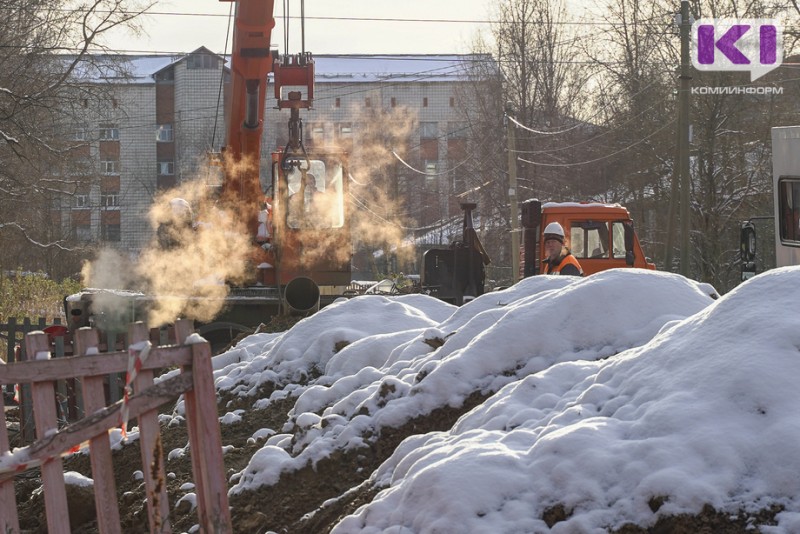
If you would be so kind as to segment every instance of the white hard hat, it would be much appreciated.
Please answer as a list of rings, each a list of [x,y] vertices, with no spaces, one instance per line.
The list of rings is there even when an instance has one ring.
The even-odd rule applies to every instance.
[[[172,211],[175,215],[179,216],[188,214],[191,215],[192,211],[190,204],[186,200],[182,198],[172,198],[169,203]]]
[[[562,243],[565,236],[563,227],[557,222],[551,222],[544,228],[545,240],[549,236],[557,236],[561,238]]]

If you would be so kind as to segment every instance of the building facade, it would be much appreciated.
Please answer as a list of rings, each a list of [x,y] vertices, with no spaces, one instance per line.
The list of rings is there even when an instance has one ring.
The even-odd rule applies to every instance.
[[[54,204],[54,216],[73,238],[138,254],[155,236],[147,214],[157,195],[189,181],[201,181],[210,186],[219,185],[221,170],[208,165],[208,152],[219,151],[225,142],[229,78],[225,59],[202,48],[180,57],[148,56],[124,56],[125,75],[99,76],[93,82],[109,88],[108,97],[85,103],[83,116],[71,127],[76,144],[75,153],[85,160],[90,179],[83,181],[77,194]],[[374,186],[387,189],[388,199],[401,200],[404,220],[422,226],[458,213],[459,178],[446,170],[467,156],[467,129],[459,109],[458,87],[465,83],[463,72],[465,56],[317,56],[314,108],[300,112],[304,122],[304,143],[309,151],[333,145],[350,153],[354,180],[369,180],[373,168],[384,178]],[[262,173],[269,173],[269,154],[283,146],[288,138],[288,111],[277,109],[271,86],[267,93],[263,147]]]

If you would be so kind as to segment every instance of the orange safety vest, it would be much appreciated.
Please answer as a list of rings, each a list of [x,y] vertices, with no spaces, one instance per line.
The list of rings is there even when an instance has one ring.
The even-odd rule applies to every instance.
[[[581,277],[584,274],[582,268],[576,258],[568,251],[567,254],[558,258],[551,271],[551,263],[546,260],[543,263],[545,266],[544,274],[551,275],[560,275],[563,267],[567,265],[572,265],[577,268]]]

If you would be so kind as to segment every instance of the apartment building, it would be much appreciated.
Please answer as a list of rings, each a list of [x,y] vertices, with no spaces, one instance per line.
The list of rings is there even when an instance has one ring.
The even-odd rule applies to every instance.
[[[73,127],[77,149],[97,172],[71,200],[71,205],[57,204],[56,217],[75,239],[98,243],[135,254],[154,238],[147,214],[156,194],[188,181],[201,180],[211,186],[219,183],[220,171],[208,165],[207,153],[218,150],[225,144],[228,73],[225,59],[202,47],[181,57],[147,56],[124,56],[122,64],[125,72],[98,76],[93,82],[109,87],[108,97],[84,103],[85,113]],[[444,170],[467,155],[466,127],[458,107],[457,88],[466,81],[462,70],[468,56],[315,56],[316,78],[314,109],[302,112],[305,143],[309,150],[334,144],[353,154],[353,162],[370,158],[367,144],[399,137],[406,148],[400,158],[380,162],[392,176],[392,195],[402,197],[409,218],[419,224],[429,224],[447,214],[457,214],[458,179]],[[269,173],[269,153],[284,145],[288,136],[288,111],[277,109],[272,87],[267,95],[263,148],[262,173]]]

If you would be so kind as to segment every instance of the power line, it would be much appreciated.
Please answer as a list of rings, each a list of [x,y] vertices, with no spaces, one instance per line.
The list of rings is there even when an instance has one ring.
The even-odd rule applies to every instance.
[[[472,158],[467,158],[444,171],[440,172],[433,173],[420,170],[412,166],[404,160],[397,154],[395,150],[392,150],[391,153],[396,159],[406,167],[412,171],[418,174],[430,177],[434,177],[448,174],[454,171],[468,162]]]
[[[526,131],[539,135],[560,135],[574,130],[578,128],[583,126],[583,123],[578,123],[568,128],[556,131],[544,131],[536,130],[526,126],[515,119],[509,115],[508,118],[512,123]]]
[[[552,149],[540,150],[534,150],[530,151],[526,150],[518,150],[514,153],[521,154],[551,154],[568,150],[581,146],[616,132],[624,125],[637,119],[649,111],[663,105],[662,101],[657,103],[649,107],[619,124],[615,124],[615,129],[607,129],[598,134],[571,145],[557,147]],[[586,125],[585,120],[583,125]]]
[[[640,144],[659,133],[676,122],[676,118],[669,121],[659,128],[650,134],[626,147],[614,152],[601,157],[586,161],[573,163],[552,163],[536,162],[518,157],[518,160],[532,165],[548,167],[572,167],[590,164],[605,160],[620,154]]]
[[[305,20],[360,22],[385,22],[466,24],[500,24],[501,22],[489,19],[422,18],[380,17],[330,16],[310,16],[306,15]],[[227,18],[228,14],[216,13],[157,11],[148,11],[143,13],[136,11],[84,10],[59,9],[55,11],[72,13],[76,12],[105,14],[134,15],[157,16],[196,17],[207,18]],[[551,21],[547,24],[571,26],[656,26],[660,27],[664,26],[645,21],[634,23],[607,21],[578,21],[560,20],[558,21]],[[274,15],[275,19],[301,20],[299,16]],[[522,24],[522,22],[512,21],[505,21],[501,24]]]

